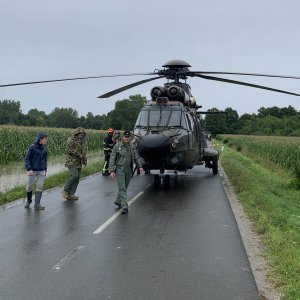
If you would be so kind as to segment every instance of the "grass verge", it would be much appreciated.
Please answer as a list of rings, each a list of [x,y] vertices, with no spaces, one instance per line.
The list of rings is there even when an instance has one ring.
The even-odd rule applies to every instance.
[[[300,191],[293,187],[290,183],[291,178],[287,175],[277,174],[267,169],[245,156],[229,147],[225,147],[225,149],[220,157],[224,169],[232,185],[233,185],[238,198],[242,202],[246,212],[249,217],[253,222],[255,230],[260,234],[266,249],[264,254],[270,264],[268,275],[280,292],[285,295],[283,299],[300,299]]]
[[[21,198],[25,198],[26,196],[25,185],[20,185],[5,193],[0,193],[0,205],[16,200]],[[45,190],[49,189],[63,185],[66,181],[68,177],[69,173],[68,171],[64,171],[62,172],[61,172],[45,178],[43,189]],[[99,172],[103,163],[102,161],[89,164],[86,167],[82,168],[81,177],[84,177]]]

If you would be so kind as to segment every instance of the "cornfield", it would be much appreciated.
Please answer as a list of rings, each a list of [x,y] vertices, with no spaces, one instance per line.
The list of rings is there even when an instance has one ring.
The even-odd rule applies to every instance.
[[[52,156],[64,155],[67,140],[73,133],[74,129],[67,129],[45,128],[32,127],[10,126],[0,126],[0,166],[12,162],[24,160],[25,155],[28,148],[35,140],[35,139],[39,131],[45,131],[48,136],[47,148],[49,157]],[[99,150],[103,148],[104,131],[86,130],[87,133],[85,143],[86,151],[92,151]]]
[[[300,138],[298,137],[267,136],[254,136],[232,135],[220,135],[217,139],[227,140],[230,146],[234,147],[238,150],[251,157],[271,162],[290,172],[298,177],[300,176]]]

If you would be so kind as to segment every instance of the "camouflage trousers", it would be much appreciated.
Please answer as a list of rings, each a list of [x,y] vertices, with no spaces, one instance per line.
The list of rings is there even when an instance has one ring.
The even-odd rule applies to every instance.
[[[126,170],[127,171],[121,170],[117,170],[116,175],[117,175],[118,189],[118,193],[116,201],[117,203],[121,204],[122,208],[126,208],[128,207],[127,198],[127,188],[131,179],[132,173],[131,167],[130,169]]]
[[[77,187],[79,183],[81,171],[81,168],[69,167],[68,168],[70,174],[64,187],[64,191],[71,195],[74,195],[77,189]]]

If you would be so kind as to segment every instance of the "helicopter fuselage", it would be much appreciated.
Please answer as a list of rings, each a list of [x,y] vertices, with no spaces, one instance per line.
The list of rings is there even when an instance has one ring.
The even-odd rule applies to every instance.
[[[173,100],[171,101],[167,98],[158,98],[158,101],[148,101],[145,107],[141,110],[134,128],[134,134],[137,141],[137,147],[144,166],[147,170],[159,169],[160,170],[168,170],[185,171],[190,169],[201,161],[202,157],[201,130],[200,123],[187,107],[180,101]]]

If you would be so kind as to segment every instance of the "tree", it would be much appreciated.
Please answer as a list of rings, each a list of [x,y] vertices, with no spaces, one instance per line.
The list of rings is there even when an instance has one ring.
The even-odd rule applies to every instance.
[[[55,127],[70,128],[74,128],[78,127],[79,124],[78,113],[77,111],[71,108],[59,108],[57,107],[49,114],[48,118],[48,122],[49,126]]]
[[[229,107],[225,109],[226,115],[225,114],[226,122],[226,133],[230,133],[232,134],[236,133],[237,127],[237,122],[239,118],[239,116],[236,110],[233,110],[233,109]]]
[[[96,129],[106,129],[106,127],[104,127],[105,122],[106,118],[107,118],[105,114],[101,114],[103,115],[95,115],[94,118],[93,127],[91,128]]]
[[[40,111],[36,109],[32,109],[28,111],[27,115],[25,115],[25,124],[23,125],[34,126],[45,126],[47,123],[47,116],[45,112],[44,111]]]
[[[226,116],[223,114],[207,114],[205,117],[205,130],[211,132],[213,136],[223,133],[228,133],[227,130],[227,123]],[[213,109],[209,109],[208,112],[218,112],[220,111],[216,108],[211,108]]]
[[[107,127],[111,127],[115,129],[132,129],[134,126],[138,115],[143,106],[146,104],[146,97],[139,95],[130,95],[129,99],[125,99],[117,101],[115,105],[115,109],[108,113],[106,123]]]
[[[0,124],[13,124],[18,125],[21,123],[22,119],[22,112],[20,108],[20,101],[9,100],[5,99],[6,100],[0,100]]]
[[[258,111],[258,117],[263,118],[269,116],[277,117],[278,118],[282,118],[288,116],[293,116],[297,114],[297,112],[290,104],[288,107],[280,108],[276,106],[275,106],[268,108],[261,107]]]
[[[106,116],[105,114],[101,115],[95,115],[94,117],[93,113],[89,112],[88,113],[85,118],[83,117],[81,117],[83,121],[84,118],[84,122],[85,123],[81,124],[84,128],[95,129],[103,129],[104,121],[105,123]]]
[[[281,113],[282,117],[287,117],[296,116],[297,114],[297,112],[295,108],[290,105],[287,107],[285,107],[281,109]]]

